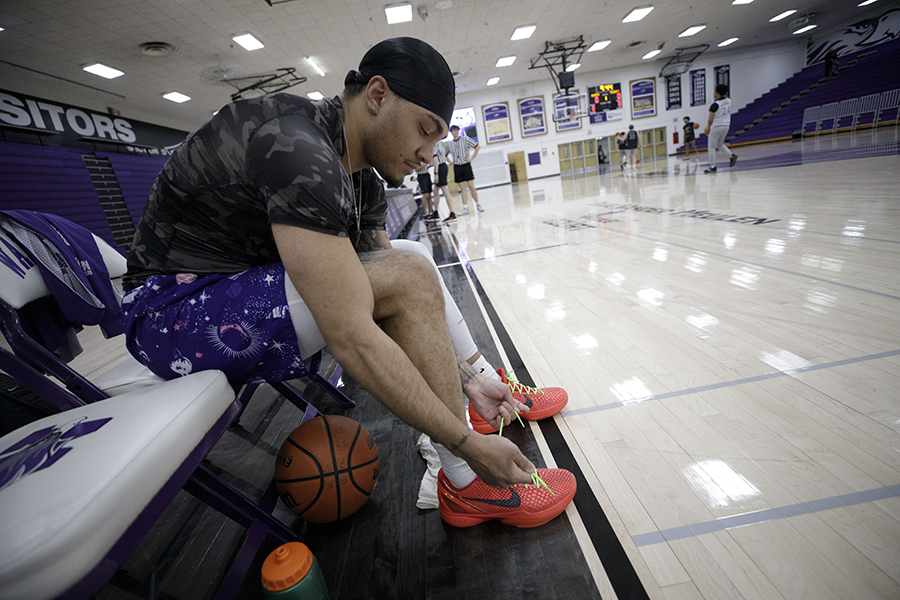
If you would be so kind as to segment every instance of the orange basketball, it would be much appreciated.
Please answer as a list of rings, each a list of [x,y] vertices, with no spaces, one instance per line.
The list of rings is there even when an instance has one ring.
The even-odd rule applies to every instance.
[[[354,420],[345,417],[332,415],[319,415],[295,428],[282,445],[277,456],[274,482],[279,495],[287,508],[304,519],[316,523],[334,522],[352,515],[364,505],[375,487],[379,470],[378,450],[374,440],[367,430]]]
[[[699,129],[699,127],[700,127],[698,123],[693,123],[693,128],[695,129]]]

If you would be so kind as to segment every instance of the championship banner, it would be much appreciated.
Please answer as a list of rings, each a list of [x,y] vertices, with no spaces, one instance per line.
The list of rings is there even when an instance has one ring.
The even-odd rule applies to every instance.
[[[508,141],[512,140],[509,106],[507,102],[501,102],[482,106],[483,117],[485,122],[486,136],[486,140],[488,144]]]
[[[55,102],[15,92],[0,90],[0,125],[4,130],[42,136],[59,136],[58,142],[54,141],[53,145],[74,146],[75,142],[90,143],[97,145],[110,144],[123,148],[130,153],[152,155],[167,155],[185,140],[189,133],[118,116]]]
[[[632,112],[632,119],[651,117],[656,116],[657,113],[655,93],[655,78],[649,78],[630,81],[631,102]]]
[[[518,107],[520,118],[522,137],[541,135],[548,133],[544,107],[544,100],[543,96],[518,99]]]

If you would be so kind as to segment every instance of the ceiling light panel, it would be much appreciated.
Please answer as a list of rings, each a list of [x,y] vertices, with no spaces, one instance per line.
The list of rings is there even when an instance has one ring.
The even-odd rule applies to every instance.
[[[642,59],[648,59],[652,58],[661,53],[661,50],[656,49],[649,52],[642,57]]]
[[[817,25],[808,25],[804,27],[793,32],[794,35],[801,34],[811,30],[817,27]]]
[[[678,37],[687,37],[692,36],[701,31],[707,27],[704,23],[701,25],[695,25],[688,28],[680,33]]]
[[[797,12],[795,8],[781,13],[775,16],[768,21],[772,22],[776,22],[781,20]]]
[[[393,24],[413,21],[412,20],[412,6],[409,2],[404,4],[390,5],[385,7],[384,9],[388,24]]]
[[[507,56],[505,57],[501,57],[497,62],[495,66],[498,67],[505,67],[510,66],[516,61],[516,56]]]
[[[321,92],[317,91],[315,91],[307,93],[307,97],[313,100],[320,100],[324,98],[324,96]]]
[[[520,26],[516,28],[510,39],[511,41],[515,41],[530,38],[536,29],[536,25],[527,25],[525,26]]]
[[[734,37],[725,40],[718,44],[718,47],[724,47],[729,45],[739,40],[739,38],[738,37]]]
[[[571,65],[570,65],[566,68],[566,72],[573,72],[578,69],[581,65],[580,63],[575,63]]]
[[[248,51],[252,51],[264,48],[264,45],[250,33],[247,33],[235,36],[232,39]]]
[[[495,85],[500,81],[500,77],[493,77],[487,80],[487,85],[490,86]]]
[[[82,69],[88,72],[108,79],[113,79],[123,75],[123,72],[99,63],[86,66]]]
[[[323,77],[325,76],[325,72],[323,70],[316,62],[312,57],[307,57],[307,59],[308,63],[312,66],[319,75]]]
[[[611,40],[604,40],[593,43],[588,49],[587,52],[593,52],[601,50],[605,48],[611,44]]]
[[[188,96],[177,92],[171,92],[163,95],[164,98],[173,102],[179,103],[183,103],[192,99]]]
[[[654,8],[653,6],[646,6],[644,7],[638,7],[634,9],[624,18],[622,22],[625,23],[636,22],[641,20],[649,14]]]

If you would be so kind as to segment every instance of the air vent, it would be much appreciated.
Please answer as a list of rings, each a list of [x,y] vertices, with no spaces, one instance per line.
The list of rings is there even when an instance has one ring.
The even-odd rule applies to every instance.
[[[456,71],[452,73],[452,75],[454,78],[458,78],[464,75],[464,72],[462,71]]]
[[[178,48],[175,46],[166,42],[152,41],[139,44],[136,48],[137,51],[143,54],[156,57],[166,56],[173,53],[177,52]]]
[[[633,48],[643,44],[645,42],[641,41],[634,41],[632,42],[625,47],[627,48]]]

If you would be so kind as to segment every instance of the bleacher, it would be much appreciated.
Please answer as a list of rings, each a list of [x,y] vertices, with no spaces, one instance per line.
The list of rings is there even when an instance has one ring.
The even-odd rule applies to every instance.
[[[166,161],[167,157],[109,153],[61,146],[46,146],[15,142],[0,142],[0,210],[22,209],[53,214],[64,217],[90,230],[125,255],[131,239],[120,234],[121,225],[117,224],[118,214],[124,215],[122,200],[136,229],[153,183]],[[411,190],[388,190],[387,233],[391,239],[399,237],[418,211]],[[101,198],[84,157],[108,160],[122,197],[116,206]],[[114,235],[113,226],[119,234]]]
[[[895,98],[900,87],[900,39],[878,45],[843,57],[839,60],[837,74],[829,78],[824,77],[824,66],[820,63],[805,68],[778,86],[767,92],[732,115],[730,133],[726,141],[729,146],[790,139],[803,133],[812,134],[845,130],[897,122],[898,118]],[[707,136],[702,134],[697,137],[697,148],[707,148]],[[683,146],[677,150],[683,152]]]

